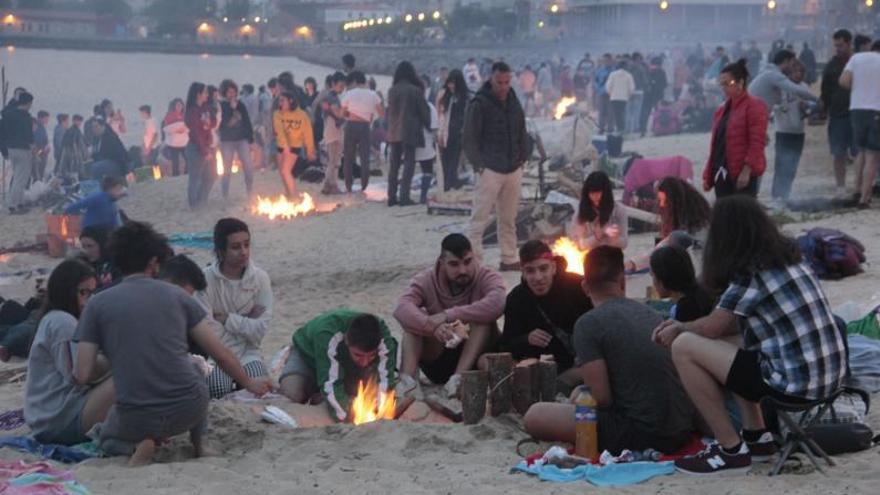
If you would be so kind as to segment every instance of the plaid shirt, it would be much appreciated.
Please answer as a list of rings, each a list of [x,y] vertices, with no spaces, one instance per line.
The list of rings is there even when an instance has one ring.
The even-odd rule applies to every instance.
[[[814,400],[827,397],[840,386],[846,371],[846,356],[843,338],[837,328],[829,305],[815,276],[804,263],[781,268],[760,271],[748,279],[733,281],[722,295],[718,307],[732,312],[742,318],[741,325],[745,349],[760,351],[760,364],[764,381],[775,390],[791,396]]]

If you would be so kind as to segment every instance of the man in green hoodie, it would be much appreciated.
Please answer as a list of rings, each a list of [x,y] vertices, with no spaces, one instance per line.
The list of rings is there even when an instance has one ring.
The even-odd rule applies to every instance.
[[[386,324],[376,316],[347,309],[338,309],[318,316],[294,332],[289,355],[279,380],[280,392],[295,403],[307,403],[313,395],[319,393],[326,400],[333,416],[338,422],[347,422],[351,420],[350,408],[351,396],[355,395],[359,381],[375,380],[381,392],[393,390],[396,380],[397,341],[392,337]]]

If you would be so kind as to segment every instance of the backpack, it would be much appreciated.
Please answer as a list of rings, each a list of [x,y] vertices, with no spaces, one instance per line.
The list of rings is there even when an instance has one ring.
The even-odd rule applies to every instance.
[[[866,261],[864,246],[856,239],[838,230],[817,227],[810,230],[804,235],[798,237],[797,241],[804,257],[819,278],[835,280],[860,273],[862,269],[860,265]]]

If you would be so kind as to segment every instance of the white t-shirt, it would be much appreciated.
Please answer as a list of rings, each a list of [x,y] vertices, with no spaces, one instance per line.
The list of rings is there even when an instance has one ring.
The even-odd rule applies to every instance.
[[[381,100],[378,94],[374,91],[367,88],[356,87],[346,91],[342,96],[342,108],[359,119],[370,122],[377,116],[376,108],[381,104]]]
[[[428,102],[431,119],[430,130],[426,129],[423,130],[425,146],[423,147],[416,148],[415,153],[415,157],[416,161],[421,161],[434,159],[436,157],[435,138],[435,133],[439,126],[439,117],[436,108],[432,103]]]
[[[867,110],[880,111],[880,52],[864,52],[853,55],[849,60],[844,70],[851,72],[853,77],[850,110]]]

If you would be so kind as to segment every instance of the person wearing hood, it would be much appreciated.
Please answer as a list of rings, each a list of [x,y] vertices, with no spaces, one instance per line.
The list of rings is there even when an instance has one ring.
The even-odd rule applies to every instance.
[[[554,255],[550,247],[541,240],[530,240],[521,247],[519,253],[522,270],[522,282],[507,295],[504,313],[504,328],[498,343],[500,352],[510,352],[516,360],[539,358],[545,354],[552,354],[557,367],[557,386],[559,391],[568,395],[573,387],[580,382],[577,372],[569,373],[573,366],[575,356],[572,341],[573,328],[578,318],[592,309],[592,303],[582,289],[583,277],[566,271],[565,260]]]
[[[219,327],[219,337],[222,343],[234,353],[250,378],[268,377],[268,371],[262,360],[260,348],[262,341],[269,329],[273,311],[273,296],[270,279],[267,273],[252,262],[250,258],[251,237],[248,226],[239,219],[225,218],[218,221],[214,230],[214,247],[217,260],[205,269],[206,289],[198,293],[197,298],[208,307]],[[227,373],[216,367],[207,378],[210,398],[220,398],[240,388]]]
[[[93,156],[95,161],[91,164],[91,175],[94,180],[101,180],[106,176],[125,177],[129,171],[129,155],[118,135],[104,118],[98,116],[93,122],[93,130],[96,140]]]
[[[497,272],[479,265],[469,240],[463,234],[450,234],[442,240],[440,256],[435,265],[420,272],[412,280],[409,287],[399,300],[393,315],[404,331],[402,342],[402,360],[399,392],[405,394],[416,388],[419,369],[434,383],[446,384],[451,396],[456,394],[462,372],[474,369],[478,358],[486,350],[497,334],[496,320],[503,314],[506,290],[503,279]],[[470,326],[468,337],[462,342],[454,331],[456,321]]]
[[[483,260],[482,239],[490,220],[490,214],[495,210],[497,221],[497,233],[501,250],[501,271],[519,271],[517,248],[516,219],[520,196],[523,165],[528,158],[527,134],[524,111],[515,93],[511,89],[512,71],[504,61],[493,64],[491,78],[478,92],[468,107],[464,133],[464,147],[466,155],[477,175],[472,216],[470,221],[469,234],[477,258]]]

